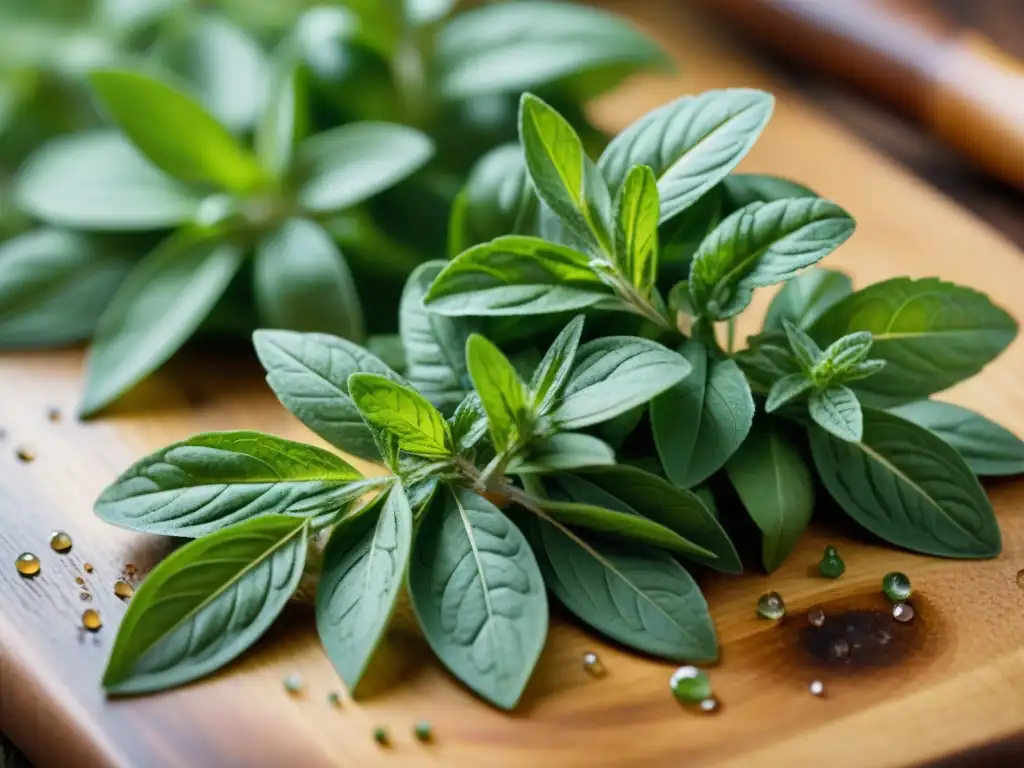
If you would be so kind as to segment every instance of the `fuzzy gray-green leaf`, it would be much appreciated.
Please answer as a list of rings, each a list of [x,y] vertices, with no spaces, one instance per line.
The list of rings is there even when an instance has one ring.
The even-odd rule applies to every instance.
[[[855,442],[861,440],[863,433],[863,417],[860,404],[855,393],[847,387],[840,385],[834,385],[821,390],[814,391],[809,397],[808,408],[810,415],[816,424],[838,438]]]
[[[782,330],[784,319],[803,329],[810,328],[825,311],[853,291],[851,278],[844,273],[816,266],[789,279],[770,304],[764,323],[765,330]]]

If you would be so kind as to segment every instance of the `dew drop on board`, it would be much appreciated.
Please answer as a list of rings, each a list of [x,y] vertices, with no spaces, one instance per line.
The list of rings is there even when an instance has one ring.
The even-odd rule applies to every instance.
[[[709,678],[705,672],[694,666],[681,666],[670,677],[670,688],[676,700],[682,704],[700,704],[713,696]]]
[[[415,725],[414,734],[417,740],[421,742],[427,742],[431,741],[433,736],[431,724],[427,721],[420,721]]]
[[[905,574],[898,572],[891,572],[884,576],[882,582],[882,589],[884,593],[892,602],[897,603],[906,601],[912,595],[912,589],[910,580]]]
[[[771,620],[778,620],[785,616],[786,610],[784,602],[780,594],[776,592],[773,592],[762,595],[759,599],[757,605],[757,614],[763,618]]]
[[[287,692],[294,695],[302,692],[303,682],[302,676],[296,673],[294,673],[287,676],[284,680],[284,687]]]
[[[701,710],[705,713],[710,714],[715,714],[720,711],[721,705],[718,699],[713,696],[711,696],[701,701],[699,705]]]
[[[87,562],[83,564],[83,569],[86,573],[90,574],[93,573],[94,569],[93,565]]]
[[[335,692],[330,692],[327,696],[327,701],[329,705],[333,708],[341,708],[342,704],[341,697],[339,693]]]
[[[123,600],[129,600],[134,594],[134,587],[125,580],[118,580],[114,583],[113,590],[114,594],[119,598]]]
[[[39,559],[35,554],[28,552],[24,552],[16,558],[15,565],[16,569],[22,577],[33,578],[39,574],[41,570],[41,564]]]
[[[823,682],[820,680],[813,680],[809,685],[809,690],[812,695],[816,697],[823,697],[825,693],[825,688]]]
[[[374,740],[381,746],[387,746],[389,742],[389,738],[387,730],[384,728],[379,726],[374,729],[373,736]]]
[[[71,551],[73,544],[70,535],[63,531],[53,531],[50,536],[49,543],[52,550],[60,554],[65,554]]]
[[[605,669],[603,663],[598,655],[594,652],[586,652],[583,657],[583,667],[586,672],[595,677],[602,677],[605,673]]]
[[[85,610],[82,614],[81,620],[83,628],[91,632],[97,632],[102,626],[102,619],[98,611],[90,608]]]
[[[892,615],[895,620],[901,623],[906,623],[910,621],[914,618],[914,609],[909,604],[901,603],[895,603],[892,608]]]
[[[814,608],[808,611],[807,617],[810,624],[815,627],[821,627],[825,625],[826,617],[824,610],[820,608]]]

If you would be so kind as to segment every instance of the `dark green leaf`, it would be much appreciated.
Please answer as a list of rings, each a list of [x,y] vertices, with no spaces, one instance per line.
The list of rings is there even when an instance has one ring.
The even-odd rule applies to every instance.
[[[584,319],[581,315],[574,318],[558,335],[535,370],[529,386],[535,411],[540,415],[546,414],[556,403],[571,372],[583,330]]]
[[[527,390],[513,366],[501,351],[483,336],[472,334],[466,343],[466,358],[470,376],[487,416],[492,443],[497,451],[503,451],[516,442],[527,437],[521,430],[527,419]]]
[[[913,423],[882,411],[866,408],[863,414],[864,428],[863,439],[856,443],[840,440],[814,425],[810,430],[811,449],[818,475],[831,495],[852,518],[874,534],[895,545],[930,555],[966,558],[994,558],[1001,550],[1001,536],[992,506],[973,473],[955,449],[929,431]]]
[[[843,273],[819,267],[815,267],[795,276],[788,281],[774,298],[768,309],[764,325],[765,330],[783,330],[783,320],[789,321],[801,329],[808,329],[830,307],[853,291],[852,280]]]
[[[462,402],[460,402],[449,422],[451,426],[452,438],[457,451],[461,453],[470,450],[487,433],[488,427],[487,417],[479,396],[476,392],[470,392]]]
[[[805,393],[814,386],[814,382],[802,372],[787,375],[777,380],[771,387],[765,405],[765,412],[771,413],[788,404]]]
[[[666,284],[687,279],[689,275],[690,262],[700,245],[721,221],[723,214],[723,196],[720,184],[706,193],[690,206],[659,227],[660,255],[660,276]]]
[[[515,474],[550,473],[595,466],[613,465],[615,461],[615,452],[608,444],[597,438],[586,434],[566,433],[553,435],[544,439],[531,442],[528,452],[521,462],[513,462],[508,471]]]
[[[348,385],[349,394],[365,420],[373,427],[397,436],[402,450],[417,455],[435,458],[443,458],[450,455],[452,446],[450,429],[440,412],[421,395],[412,389],[397,383],[385,376],[373,373],[354,373],[349,376]]]
[[[729,213],[756,202],[770,202],[782,199],[805,197],[817,197],[816,193],[805,186],[784,178],[761,174],[732,174],[723,180],[722,187],[725,207]]]
[[[659,212],[658,191],[653,171],[648,166],[636,166],[631,170],[616,196],[613,218],[615,225],[615,257],[618,268],[643,297],[649,296],[654,287],[658,273],[658,232]]]
[[[132,694],[150,692],[181,685],[214,672],[246,651],[273,623],[298,586],[306,558],[308,521],[299,518],[271,515],[238,524],[192,542],[172,553],[151,571],[133,597],[124,616],[101,685],[110,694]]]
[[[790,348],[802,371],[807,375],[811,375],[822,356],[822,351],[810,336],[805,331],[789,322],[784,320],[783,323]]]

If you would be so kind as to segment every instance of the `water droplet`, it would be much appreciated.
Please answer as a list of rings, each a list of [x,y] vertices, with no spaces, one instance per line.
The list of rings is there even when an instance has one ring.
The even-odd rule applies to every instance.
[[[670,688],[675,698],[682,704],[699,704],[712,696],[710,681],[706,673],[694,666],[681,666],[670,677]]]
[[[41,564],[39,559],[34,553],[24,552],[15,560],[16,569],[21,576],[31,578],[37,576],[41,570]]]
[[[119,598],[123,600],[128,600],[134,595],[134,586],[123,580],[119,580],[114,583],[113,590],[114,594]]]
[[[335,692],[330,692],[327,696],[327,700],[330,706],[336,708],[340,708],[342,704],[341,698],[339,693]]]
[[[586,652],[583,657],[583,667],[585,671],[594,676],[599,677],[605,675],[605,669],[603,663],[597,654],[593,652]]]
[[[720,708],[720,703],[718,699],[713,696],[711,696],[701,701],[699,705],[701,710],[706,713],[711,714],[717,713]]]
[[[387,746],[389,742],[389,737],[386,729],[378,726],[378,727],[374,729],[373,736],[374,740],[380,745]]]
[[[52,406],[47,409],[46,414],[48,420],[52,423],[59,423],[62,418],[62,412],[58,407]]]
[[[430,723],[426,721],[420,721],[415,725],[414,732],[416,739],[422,742],[427,742],[432,740],[432,728]]]
[[[894,603],[903,602],[911,596],[912,592],[910,579],[904,574],[899,572],[891,572],[884,576],[882,582],[882,589],[885,595]]]
[[[813,680],[809,685],[809,690],[811,694],[817,697],[823,697],[825,693],[825,688],[823,682],[819,680]]]
[[[906,623],[910,621],[914,618],[914,609],[910,605],[903,603],[895,603],[892,608],[892,615],[895,620],[901,623]]]
[[[837,659],[848,659],[850,652],[850,644],[844,639],[839,639],[834,642],[830,648],[830,652],[833,657]]]
[[[83,569],[85,572],[90,574],[93,573],[94,569],[93,565],[87,562],[83,564]]]
[[[89,608],[82,613],[81,621],[84,628],[91,632],[97,632],[102,626],[102,620],[100,614],[97,610]]]
[[[19,460],[24,463],[29,463],[35,460],[36,456],[35,452],[31,449],[23,446],[18,448],[16,451],[16,455]]]
[[[807,617],[810,624],[816,627],[821,627],[825,624],[826,618],[824,610],[820,608],[813,608],[808,612]]]
[[[297,694],[301,692],[303,685],[303,681],[302,676],[296,673],[294,673],[287,676],[284,680],[284,686],[286,691],[291,694]]]
[[[72,548],[73,543],[71,537],[65,531],[55,531],[51,533],[49,541],[51,549],[57,553],[64,554],[68,553]]]
[[[757,605],[757,612],[760,617],[772,620],[777,620],[785,616],[786,610],[784,602],[780,594],[776,592],[773,592],[762,595],[759,599]]]

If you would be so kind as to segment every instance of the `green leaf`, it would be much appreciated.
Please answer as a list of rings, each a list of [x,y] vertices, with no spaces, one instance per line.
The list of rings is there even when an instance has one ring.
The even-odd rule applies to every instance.
[[[581,337],[585,318],[581,314],[572,320],[559,334],[547,351],[539,366],[535,370],[529,385],[532,405],[537,415],[546,415],[558,400],[571,372]]]
[[[855,389],[866,404],[891,404],[919,399],[947,388],[976,374],[1007,347],[1017,334],[1017,321],[982,294],[971,289],[934,279],[895,278],[857,291],[829,308],[812,326],[810,334],[823,345],[855,331],[869,331],[873,336],[872,357],[886,361],[885,369],[858,384]]]
[[[723,214],[723,196],[720,184],[706,193],[690,206],[659,227],[660,261],[659,277],[666,283],[688,279],[691,261],[700,245],[721,221]]]
[[[1024,443],[1008,430],[978,414],[956,405],[937,401],[920,401],[893,409],[892,413],[929,430],[957,450],[974,474],[982,476],[1004,476],[1024,473]]]
[[[618,268],[629,280],[642,296],[647,297],[654,288],[658,273],[658,233],[659,213],[658,190],[653,172],[648,166],[636,166],[630,172],[616,196],[613,218],[615,225],[615,255]]]
[[[559,113],[539,98],[527,93],[520,102],[519,132],[529,174],[538,195],[576,237],[596,252],[612,253],[612,243],[610,234],[611,200],[607,186],[596,166],[589,160],[574,129]]]
[[[210,674],[240,656],[269,628],[296,590],[304,568],[307,546],[308,521],[299,518],[271,515],[238,524],[192,542],[172,553],[152,570],[135,593],[122,620],[102,682],[104,690],[112,694],[138,694],[175,687]]]
[[[324,553],[324,564],[316,596],[316,616],[317,630],[329,658],[350,692],[356,690],[387,627],[406,576],[412,543],[413,513],[401,485],[397,483],[380,495],[387,500],[377,504],[378,514],[362,514],[356,519],[335,527]]]
[[[576,493],[580,493],[580,482],[590,485],[584,496],[611,508],[638,514],[660,523],[713,554],[714,558],[689,556],[694,560],[722,572],[738,574],[742,571],[742,564],[734,546],[715,516],[694,493],[677,488],[661,477],[629,465],[617,465],[613,467],[575,470],[574,475]]]
[[[89,75],[89,80],[107,111],[134,144],[158,167],[173,176],[187,182],[208,183],[236,193],[248,193],[266,182],[266,174],[254,156],[240,145],[225,128],[188,95],[162,82],[137,72],[110,70],[92,70]]]
[[[237,247],[185,230],[169,238],[139,262],[120,286],[98,322],[86,363],[85,390],[79,412],[84,417],[92,415],[111,403],[160,367],[189,339],[221,297],[241,265],[243,252]]]
[[[0,244],[0,349],[56,346],[88,339],[100,316],[133,264],[124,256],[76,234],[49,228],[34,230]]]
[[[614,294],[590,268],[588,257],[577,251],[536,238],[521,236],[505,236],[469,249],[448,264],[436,278],[423,301],[433,311],[449,316],[502,316],[544,314],[581,309],[612,298]]]
[[[699,484],[720,469],[745,439],[753,421],[754,405],[750,388],[739,366],[731,359],[717,359],[708,354],[707,348],[700,342],[688,341],[678,351],[691,365],[691,374],[651,402],[651,424],[658,455],[669,479],[679,487],[689,488]]]
[[[269,80],[269,97],[263,107],[255,132],[254,143],[257,156],[262,164],[276,176],[281,176],[290,166],[295,149],[307,129],[308,98],[305,88],[305,72],[298,64],[293,47],[286,42],[281,44],[276,53]]]
[[[252,337],[258,358],[267,372],[267,382],[281,403],[315,433],[330,443],[347,452],[363,458],[378,460],[379,454],[373,436],[349,395],[348,376],[356,372],[376,373],[400,384],[405,381],[376,357],[357,345],[331,335],[282,331],[257,330]]]
[[[826,310],[853,291],[851,278],[843,273],[819,267],[815,267],[795,276],[786,282],[769,306],[764,325],[764,330],[783,330],[783,321],[788,321],[802,329],[809,329]]]
[[[630,409],[647,402],[679,382],[691,372],[691,366],[685,358],[653,341],[633,337],[615,336],[597,339],[580,346],[573,369],[560,401],[552,416],[563,430],[577,429],[608,420]]]
[[[790,403],[814,387],[814,382],[803,373],[793,373],[785,376],[777,380],[771,387],[765,405],[765,411],[769,414]]]
[[[256,302],[263,326],[300,331],[321,331],[362,342],[365,332],[362,310],[353,277],[344,258],[330,237],[319,224],[303,219],[288,219],[275,230],[263,237],[257,245],[254,272]]]
[[[399,308],[399,327],[407,365],[406,375],[410,383],[436,407],[444,413],[451,413],[467,394],[469,389],[468,371],[465,357],[466,341],[476,324],[462,318],[450,318],[427,310],[423,303],[423,299],[432,283],[445,266],[444,261],[430,261],[419,266],[406,281]]]
[[[571,537],[550,523],[537,521],[534,549],[548,588],[577,617],[609,638],[640,651],[673,660],[703,662],[716,660],[718,655],[716,634],[703,595],[690,574],[672,557],[658,550],[620,543],[584,541]]]
[[[458,0],[404,0],[406,18],[415,25],[422,26],[435,23],[451,13]]]
[[[847,387],[840,385],[812,392],[808,402],[810,416],[816,424],[839,439],[855,442],[861,440],[863,433],[863,417],[860,404],[852,390]]]
[[[860,525],[891,544],[925,554],[963,558],[986,558],[996,556],[1001,550],[1001,536],[992,506],[975,476],[956,450],[930,431],[897,416],[865,407],[863,439],[855,443],[844,441],[815,426],[810,429],[811,450],[818,475],[833,498]]]
[[[324,519],[339,511],[365,491],[362,474],[339,457],[320,448],[257,432],[242,431],[201,434],[168,446],[136,462],[100,495],[95,505],[95,513],[106,522],[135,531],[172,536],[197,538],[258,515],[285,514]]]
[[[692,299],[695,307],[711,319],[724,320],[737,314],[748,305],[755,288],[782,282],[831,253],[851,236],[856,226],[852,217],[836,204],[819,198],[795,198],[762,204],[755,203],[729,216],[702,243],[692,262],[689,280]]]
[[[470,392],[458,406],[449,421],[451,428],[453,441],[457,452],[462,453],[472,449],[481,438],[487,433],[488,427],[487,417],[479,396],[476,392]]]
[[[466,488],[446,488],[426,513],[417,533],[408,582],[412,604],[429,645],[448,669],[477,694],[505,710],[515,707],[531,675],[544,644],[548,626],[548,607],[544,583],[535,557],[523,534],[492,504]]]
[[[436,458],[444,458],[450,455],[452,442],[449,426],[440,413],[423,396],[385,376],[373,373],[354,373],[349,376],[348,383],[349,394],[365,420],[373,427],[397,436],[402,450],[417,455]]]
[[[768,572],[774,571],[783,563],[808,525],[814,508],[814,487],[811,473],[796,447],[789,441],[776,425],[753,431],[726,466],[726,471],[744,506],[763,535],[762,562]]]
[[[361,122],[347,124],[320,133],[308,139],[299,146],[296,156],[294,173],[299,202],[312,212],[329,212],[352,207],[397,184],[425,165],[434,153],[433,142],[425,135],[412,127],[382,122]]]
[[[787,321],[783,321],[785,332],[791,349],[797,362],[804,373],[811,376],[822,357],[822,351],[808,334],[800,328]]]
[[[505,355],[493,344],[484,337],[474,333],[468,338],[466,346],[466,357],[469,373],[487,416],[491,438],[495,450],[500,452],[529,436],[522,431],[528,424],[527,390],[514,368]]]
[[[818,196],[815,192],[803,185],[782,177],[760,174],[731,174],[723,180],[722,185],[725,207],[729,213],[756,202],[770,202],[782,199]]]
[[[619,190],[633,165],[646,165],[651,167],[657,179],[660,199],[660,221],[665,222],[686,209],[727,176],[750,150],[771,116],[774,100],[769,93],[748,89],[711,90],[696,96],[685,96],[647,114],[616,137],[601,156],[598,165],[612,190]]]
[[[96,130],[58,137],[45,144],[29,158],[19,176],[16,191],[17,205],[28,214],[51,223],[80,229],[101,230],[144,230],[170,227],[192,218],[198,209],[198,200],[189,190],[157,169],[117,132]]]
[[[443,95],[453,100],[504,93],[517,94],[523,91],[563,83],[571,76],[612,71],[619,77],[647,67],[664,65],[666,57],[656,44],[618,16],[595,8],[562,5],[549,2],[519,2],[512,4],[493,4],[460,14],[443,28],[437,36],[434,62]]]
[[[587,434],[566,433],[552,435],[541,440],[531,441],[527,455],[520,461],[511,463],[507,472],[517,474],[551,473],[595,466],[609,466],[615,464],[615,454],[611,446],[597,438]]]

